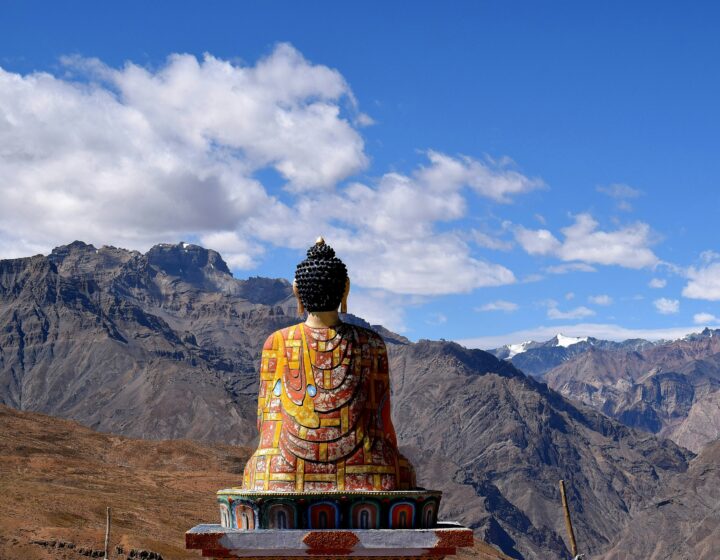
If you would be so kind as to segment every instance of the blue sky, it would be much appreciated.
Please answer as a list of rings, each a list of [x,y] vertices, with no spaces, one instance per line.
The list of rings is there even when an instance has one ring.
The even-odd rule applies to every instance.
[[[40,253],[76,239],[143,250],[156,242],[186,240],[220,250],[240,277],[259,275],[290,277],[306,246],[322,233],[349,265],[353,281],[351,311],[415,338],[454,339],[482,348],[561,333],[619,339],[633,336],[672,337],[718,323],[720,312],[720,249],[715,228],[720,200],[720,70],[720,10],[716,3],[624,2],[419,2],[407,3],[261,2],[73,3],[3,2],[0,40],[0,258]]]

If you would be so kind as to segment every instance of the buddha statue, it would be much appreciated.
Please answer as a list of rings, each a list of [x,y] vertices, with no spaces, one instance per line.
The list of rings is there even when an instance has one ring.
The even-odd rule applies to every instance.
[[[203,557],[278,559],[298,560],[311,557],[324,560],[426,557],[439,560],[473,543],[472,531],[455,524],[437,523],[442,492],[416,487],[414,468],[399,451],[391,417],[388,358],[384,342],[374,331],[340,321],[338,306],[345,312],[350,287],[346,267],[321,237],[307,252],[307,258],[298,264],[293,285],[300,315],[307,311],[307,320],[269,335],[262,350],[257,423],[260,435],[258,447],[245,466],[242,486],[217,491],[221,525],[198,525],[186,533],[186,549],[201,549]]]
[[[321,237],[307,252],[307,258],[297,265],[293,289],[297,299],[299,313],[308,312],[306,321],[278,331],[269,336],[264,345],[261,358],[257,424],[260,436],[258,447],[244,469],[243,489],[250,491],[304,493],[415,490],[415,473],[409,462],[399,451],[390,412],[390,390],[387,352],[383,339],[373,331],[340,321],[338,307],[345,311],[350,285],[346,267]]]
[[[371,330],[340,321],[339,308],[346,313],[350,284],[346,267],[329,245],[321,237],[307,252],[307,258],[297,265],[293,287],[298,303],[298,314],[308,316],[304,322],[279,330],[268,337],[262,350],[257,416],[260,443],[244,468],[242,487],[219,490],[217,494],[222,527],[246,531],[274,529],[423,529],[435,527],[442,492],[417,488],[413,466],[399,451],[391,416],[388,356],[382,337]]]

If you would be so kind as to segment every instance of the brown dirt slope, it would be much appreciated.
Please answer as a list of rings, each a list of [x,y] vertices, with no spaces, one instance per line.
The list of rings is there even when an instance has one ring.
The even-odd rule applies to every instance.
[[[184,549],[184,532],[199,522],[215,521],[218,515],[213,493],[219,488],[238,484],[248,453],[247,448],[203,444],[184,440],[166,441],[145,441],[98,433],[73,422],[37,414],[25,413],[0,405],[0,493],[4,505],[0,509],[0,557],[4,560],[28,560],[54,558],[81,558],[78,548],[103,549],[106,505],[113,508],[112,550],[117,545],[123,546],[126,555],[132,548],[160,553],[164,559],[196,557]],[[33,540],[57,541],[55,546],[31,544]],[[75,548],[57,547],[58,542],[73,543]]]
[[[206,444],[184,440],[162,441],[144,441],[95,432],[74,422],[34,413],[22,412],[0,405],[0,545],[0,559],[5,560],[75,560],[87,557],[82,550],[102,551],[104,541],[105,507],[112,507],[111,559],[126,559],[131,549],[155,552],[166,560],[198,557],[197,553],[184,550],[184,532],[200,522],[216,522],[218,516],[214,495],[217,489],[238,484],[249,452],[248,448]],[[501,559],[506,558],[485,543],[478,543],[474,549],[463,554],[459,558]],[[115,546],[121,546],[125,554],[115,552]]]

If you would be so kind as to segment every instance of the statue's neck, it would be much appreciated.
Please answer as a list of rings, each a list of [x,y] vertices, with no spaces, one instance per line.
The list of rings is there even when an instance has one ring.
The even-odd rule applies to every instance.
[[[335,311],[309,312],[305,323],[308,327],[315,328],[326,328],[335,327],[341,323],[338,311],[334,310]]]

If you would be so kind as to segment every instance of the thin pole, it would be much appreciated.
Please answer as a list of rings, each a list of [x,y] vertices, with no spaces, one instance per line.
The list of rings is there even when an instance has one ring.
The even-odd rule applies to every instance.
[[[104,548],[104,560],[109,560],[108,555],[109,537],[110,533],[111,515],[111,508],[107,506],[106,511],[106,528]]]
[[[577,557],[577,547],[574,533],[569,509],[565,489],[564,480],[560,480],[559,484],[566,525],[567,531],[569,536],[571,548],[571,552],[573,557]]]

